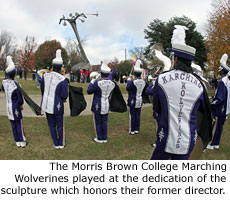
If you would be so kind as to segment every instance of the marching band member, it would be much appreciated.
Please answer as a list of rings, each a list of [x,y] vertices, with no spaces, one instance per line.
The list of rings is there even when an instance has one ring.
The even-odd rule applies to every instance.
[[[52,136],[53,144],[56,149],[60,149],[64,148],[65,144],[64,125],[64,104],[63,102],[67,99],[68,95],[68,80],[64,76],[60,74],[63,63],[63,61],[61,55],[61,51],[59,48],[56,52],[56,58],[52,61],[53,72],[48,72],[44,73],[41,81],[42,99],[41,103],[41,107],[44,112],[46,112],[46,116],[51,135]],[[57,132],[59,137],[58,139],[57,134]]]
[[[219,149],[220,139],[221,141],[221,136],[226,117],[230,112],[230,104],[229,100],[230,96],[230,82],[228,73],[230,69],[226,64],[228,58],[228,54],[224,54],[221,59],[220,61],[221,65],[218,72],[221,76],[221,80],[218,83],[217,90],[215,94],[214,98],[211,104],[212,113],[216,120],[215,121],[214,129],[213,131],[214,135],[211,144],[210,144],[205,148],[210,149]]]
[[[110,104],[109,103],[109,99],[113,90],[115,87],[115,83],[112,81],[108,79],[111,70],[108,66],[106,62],[104,61],[101,66],[101,78],[96,79],[92,79],[88,87],[87,92],[89,94],[94,94],[93,101],[91,109],[94,115],[94,124],[96,132],[96,138],[93,139],[94,142],[101,143],[106,143],[107,141],[107,125],[109,108]],[[94,73],[93,71],[91,77],[95,74]]]
[[[129,117],[129,133],[132,135],[137,134],[139,133],[140,125],[140,121],[142,102],[142,93],[144,89],[146,83],[145,82],[141,77],[142,71],[143,71],[142,66],[142,62],[139,60],[137,60],[134,67],[134,79],[130,80],[132,79],[128,78],[126,89],[128,92],[128,97]]]
[[[3,80],[2,83],[2,88],[6,95],[6,108],[8,116],[9,119],[11,124],[15,142],[17,147],[22,147],[22,148],[26,147],[27,144],[22,125],[22,111],[21,113],[22,106],[24,102],[22,96],[17,87],[15,80],[14,81],[16,71],[15,66],[11,58],[11,56],[7,56],[7,67],[6,71],[8,78]]]
[[[204,91],[201,83],[192,73],[191,63],[195,56],[196,49],[185,44],[185,33],[186,27],[177,25],[173,33],[172,42],[172,50],[174,53],[174,69],[159,75],[156,81],[153,91],[154,111],[154,116],[157,122],[156,145],[151,158],[153,160],[166,160],[170,158],[176,160],[187,160],[195,144],[198,133],[197,118],[198,109],[202,110],[204,107]]]

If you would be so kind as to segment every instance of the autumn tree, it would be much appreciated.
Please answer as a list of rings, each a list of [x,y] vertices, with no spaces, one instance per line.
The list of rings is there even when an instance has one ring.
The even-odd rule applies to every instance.
[[[214,70],[216,74],[220,65],[220,59],[224,53],[230,54],[230,0],[213,0],[212,3],[212,10],[210,13],[208,23],[206,29],[207,33],[206,46],[208,54],[207,57],[208,61],[208,65],[212,68],[210,69]]]
[[[52,41],[46,41],[38,47],[38,48],[35,53],[35,58],[36,66],[38,69],[50,67],[49,68],[52,66],[52,61],[56,56],[56,51],[57,49],[61,49],[62,51],[62,57],[64,66],[66,66],[68,63],[68,55],[66,50],[62,47],[60,42],[55,40],[50,40]]]
[[[19,64],[20,67],[27,71],[32,71],[35,67],[36,66],[35,61],[35,50],[37,46],[36,42],[34,37],[29,37],[27,36],[25,40],[25,44],[19,51],[19,56],[18,60]]]

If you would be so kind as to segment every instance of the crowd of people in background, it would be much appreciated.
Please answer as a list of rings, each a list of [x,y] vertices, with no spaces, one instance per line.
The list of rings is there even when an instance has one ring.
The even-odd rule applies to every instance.
[[[86,69],[79,69],[75,72],[74,72],[71,70],[69,74],[70,82],[86,83],[89,83],[90,81],[90,73],[91,73],[90,69],[84,70]]]
[[[90,75],[92,71],[89,68],[88,70],[84,69],[78,69],[78,70],[74,72],[71,69],[69,73],[66,73],[67,77],[68,78],[70,82],[85,83],[89,83],[90,81]],[[16,67],[16,78],[19,79],[25,79],[23,80],[31,79],[35,81],[36,79],[37,83],[37,88],[40,88],[40,82],[39,82],[41,77],[39,76],[38,71],[42,69],[36,69],[32,70],[32,77],[29,73],[31,72],[27,70],[19,67]],[[129,77],[130,73],[128,72],[121,72],[117,71],[113,74],[112,78],[116,83],[125,84],[127,83],[127,78]],[[209,83],[212,90],[213,90],[217,88],[218,81],[219,79],[215,76],[217,75],[212,75],[214,76],[206,77],[206,78]],[[153,75],[151,71],[149,72],[146,68],[145,77],[146,81],[152,81],[148,78],[153,79],[150,77],[154,77],[154,73]],[[7,77],[6,74],[5,72],[5,77]]]
[[[74,72],[71,70],[69,74],[69,78],[70,82],[85,83],[89,83],[90,81],[90,75],[92,71],[83,69],[79,69],[75,72]],[[113,74],[112,79],[118,83],[122,83],[120,84],[127,83],[127,79],[129,75],[129,73],[127,72],[119,72],[117,71]]]

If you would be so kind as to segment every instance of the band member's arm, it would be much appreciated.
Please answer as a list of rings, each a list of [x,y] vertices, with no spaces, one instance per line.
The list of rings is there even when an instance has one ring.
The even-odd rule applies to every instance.
[[[127,83],[126,89],[127,91],[131,91],[133,89],[134,85],[133,81],[132,80],[128,80]]]
[[[23,105],[24,101],[21,93],[17,88],[17,95],[18,103],[20,106]]]
[[[146,88],[145,93],[145,94],[153,96],[154,95],[155,87],[155,83],[154,85],[152,84],[151,84]]]
[[[68,98],[68,80],[66,80],[68,79],[64,80],[61,86],[61,97],[64,101],[65,100]]]
[[[225,101],[226,91],[225,86],[223,82],[219,82],[218,85],[217,91],[213,101],[211,104],[214,105],[218,105],[223,102]]]
[[[111,80],[113,79],[113,76],[116,72],[116,67],[117,66],[113,65],[113,68],[112,73],[111,71],[108,78]]]
[[[154,117],[156,120],[157,116],[161,113],[161,104],[159,100],[159,96],[158,91],[160,88],[158,84],[158,80],[157,80],[154,87],[153,96],[153,100],[154,104],[153,102]]]
[[[88,87],[87,92],[88,94],[92,94],[96,92],[97,92],[97,88],[98,88],[96,81],[94,82],[93,83],[91,79],[91,82]]]

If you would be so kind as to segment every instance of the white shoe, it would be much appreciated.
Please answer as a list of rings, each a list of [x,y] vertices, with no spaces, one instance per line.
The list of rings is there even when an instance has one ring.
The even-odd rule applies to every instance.
[[[156,147],[156,144],[155,143],[150,145],[153,147]]]
[[[134,130],[135,134],[139,134],[139,131],[135,131]]]
[[[59,146],[52,145],[55,147],[53,148],[59,149]]]
[[[136,133],[134,132],[129,132],[129,134],[134,135]]]
[[[99,140],[96,138],[94,138],[93,141],[99,143],[104,143],[104,141],[103,140]]]
[[[21,142],[20,143],[21,147],[24,148],[27,146],[27,142],[25,141]]]
[[[219,149],[219,145],[214,145],[214,149]]]
[[[103,143],[107,143],[107,140],[103,140]]]
[[[59,146],[58,145],[59,149],[64,149],[65,146],[63,145],[64,146]]]
[[[21,147],[21,142],[16,142],[16,146],[19,147]]]
[[[206,149],[213,150],[214,148],[215,147],[211,145],[207,145]]]

